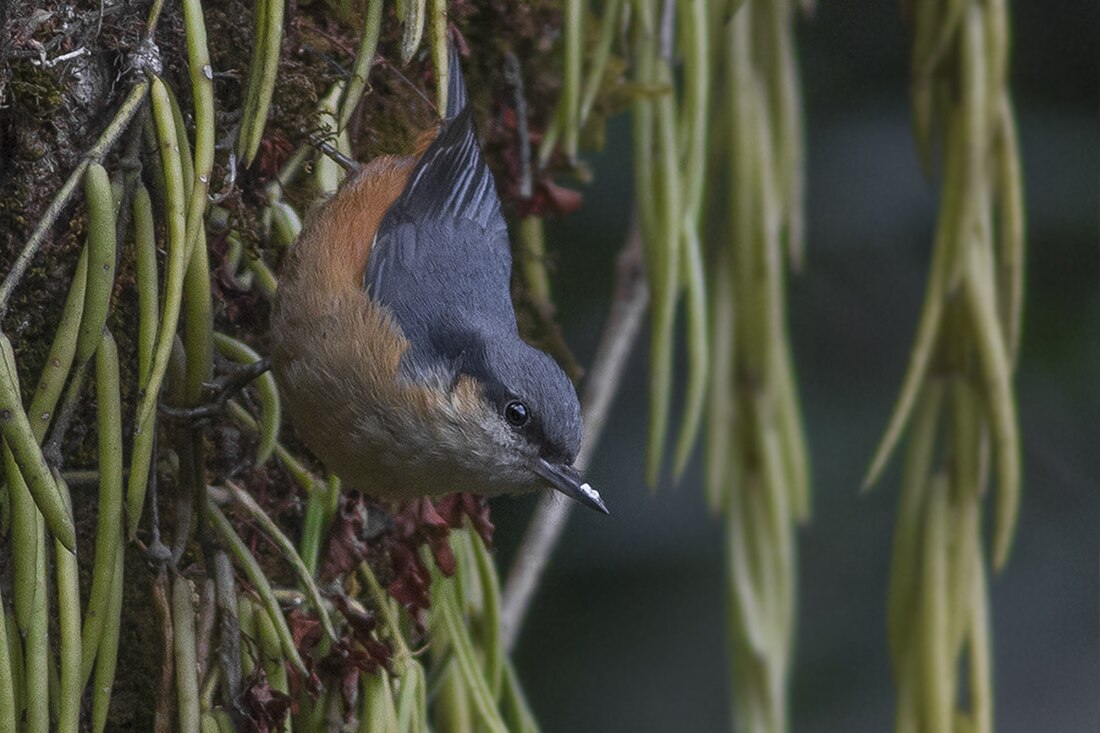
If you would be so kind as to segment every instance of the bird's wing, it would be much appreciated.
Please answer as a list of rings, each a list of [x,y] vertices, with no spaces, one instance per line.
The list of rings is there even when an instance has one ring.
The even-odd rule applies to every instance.
[[[411,357],[422,361],[459,360],[471,338],[483,338],[495,332],[516,332],[515,316],[510,296],[511,257],[507,229],[493,178],[484,160],[476,138],[457,56],[452,50],[448,118],[441,131],[417,163],[404,190],[382,219],[367,265],[365,284],[370,298],[389,307],[412,346]]]
[[[445,119],[449,120],[453,119],[468,106],[468,93],[461,67],[461,59],[457,49],[457,45],[452,42],[449,49],[448,66],[448,88],[447,107]]]

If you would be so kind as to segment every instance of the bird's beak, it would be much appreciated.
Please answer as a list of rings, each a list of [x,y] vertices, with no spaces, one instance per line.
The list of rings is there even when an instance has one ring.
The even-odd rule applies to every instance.
[[[569,465],[553,464],[539,457],[535,465],[534,471],[555,489],[570,498],[589,508],[597,510],[605,514],[610,514],[598,492],[589,485],[575,468]]]

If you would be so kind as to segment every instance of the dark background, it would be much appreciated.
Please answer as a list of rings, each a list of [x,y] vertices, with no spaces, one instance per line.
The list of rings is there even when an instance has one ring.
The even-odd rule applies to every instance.
[[[790,282],[790,322],[813,462],[814,517],[800,533],[799,633],[792,684],[795,731],[881,731],[892,729],[894,700],[885,637],[885,598],[897,486],[895,468],[869,496],[857,489],[900,386],[922,299],[936,209],[935,189],[919,172],[909,120],[906,31],[896,2],[820,2],[814,16],[799,25],[808,133],[808,260],[803,274]],[[1100,652],[1097,636],[1100,440],[1100,271],[1097,41],[1100,36],[1100,12],[1096,3],[1015,2],[1012,81],[1020,124],[1029,239],[1024,341],[1017,381],[1026,468],[1022,512],[1011,563],[992,583],[997,730],[1002,732],[1097,731]],[[717,731],[729,728],[730,705],[721,524],[703,506],[698,464],[678,487],[665,480],[653,496],[644,488],[645,347],[639,344],[590,475],[612,509],[612,518],[576,511],[536,598],[518,645],[517,661],[532,704],[546,731]],[[558,260],[556,295],[571,342],[584,363],[591,358],[610,294],[612,259],[625,235],[631,195],[629,123],[616,121],[606,151],[588,157],[597,174],[581,212],[549,229]],[[495,514],[505,568],[535,502],[531,497],[496,501]]]

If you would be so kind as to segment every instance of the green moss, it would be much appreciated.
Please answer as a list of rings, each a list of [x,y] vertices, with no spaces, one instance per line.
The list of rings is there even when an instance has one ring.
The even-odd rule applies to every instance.
[[[62,106],[64,98],[64,91],[55,78],[52,71],[29,64],[17,64],[12,66],[12,77],[9,82],[12,98],[12,108],[30,116],[23,120],[23,124],[41,124],[49,121],[51,114]]]

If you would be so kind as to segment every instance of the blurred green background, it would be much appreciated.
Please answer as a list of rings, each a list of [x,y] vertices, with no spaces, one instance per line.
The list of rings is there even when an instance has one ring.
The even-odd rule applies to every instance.
[[[795,731],[882,731],[892,729],[894,700],[885,636],[885,599],[897,487],[896,466],[870,495],[860,497],[858,487],[899,387],[922,299],[937,201],[935,188],[919,171],[909,122],[907,29],[896,2],[823,2],[799,30],[808,135],[808,258],[805,270],[790,283],[790,323],[814,469],[814,518],[800,534],[799,632],[792,680]],[[1024,345],[1016,384],[1023,430],[1025,480],[1022,515],[1011,563],[992,585],[997,731],[1097,731],[1100,676],[1098,557],[1100,450],[1100,142],[1098,58],[1100,3],[1014,2],[1013,86],[1019,118],[1028,214],[1028,263]],[[666,479],[653,496],[644,488],[645,347],[639,344],[589,476],[612,508],[611,518],[576,511],[539,591],[517,646],[517,661],[535,711],[546,731],[716,731],[728,729],[730,705],[721,524],[705,511],[697,464],[677,487]],[[569,338],[583,364],[591,359],[610,295],[612,260],[626,234],[631,197],[629,123],[613,122],[606,151],[587,156],[597,174],[580,213],[552,224],[548,234],[556,252],[555,294]],[[502,562],[506,568],[535,502],[529,498],[498,500],[494,508]]]

